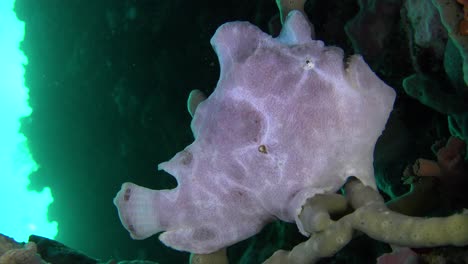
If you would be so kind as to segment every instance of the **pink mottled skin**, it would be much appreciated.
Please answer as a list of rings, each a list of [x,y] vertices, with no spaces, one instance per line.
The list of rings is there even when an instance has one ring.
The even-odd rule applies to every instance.
[[[302,233],[306,234],[297,217],[305,200],[319,193],[335,193],[350,176],[357,176],[364,184],[375,188],[372,165],[374,145],[384,128],[395,98],[395,92],[375,75],[360,56],[352,56],[344,62],[343,51],[336,47],[326,47],[322,41],[312,40],[310,24],[301,12],[293,11],[288,16],[279,37],[273,38],[247,22],[226,23],[217,30],[211,42],[219,58],[221,70],[219,82],[213,93],[197,106],[191,125],[195,141],[168,161],[160,164],[159,168],[173,175],[178,181],[177,188],[170,190],[152,190],[129,183],[124,184],[114,200],[123,224],[134,239],[143,239],[161,231],[160,240],[167,245],[176,249],[200,254],[209,253],[255,235],[268,223],[276,219],[297,223]]]

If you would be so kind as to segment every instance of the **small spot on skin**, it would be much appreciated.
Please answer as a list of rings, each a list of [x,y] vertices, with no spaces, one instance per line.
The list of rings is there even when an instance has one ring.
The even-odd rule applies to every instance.
[[[194,231],[192,236],[194,240],[201,241],[211,240],[212,239],[216,237],[215,233],[211,230],[205,227],[200,227],[202,228],[199,228]]]
[[[245,180],[245,175],[239,173],[235,173],[233,174],[229,174],[230,178],[231,178],[236,181],[239,182],[243,180],[244,178]]]
[[[133,225],[129,225],[128,228],[128,230],[132,232],[133,234],[135,231],[135,229]]]
[[[265,145],[261,145],[258,147],[258,151],[262,153],[267,154],[267,149]]]
[[[193,154],[189,151],[185,150],[180,154],[182,155],[181,160],[182,164],[184,165],[188,165],[192,162],[193,158]]]
[[[131,189],[129,188],[125,190],[124,199],[124,201],[129,201],[131,192]]]

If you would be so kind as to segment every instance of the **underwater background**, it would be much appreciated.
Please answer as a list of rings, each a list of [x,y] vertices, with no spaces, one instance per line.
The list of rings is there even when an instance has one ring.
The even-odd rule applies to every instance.
[[[147,259],[161,264],[188,263],[189,254],[168,248],[154,236],[144,240],[132,240],[122,225],[112,200],[123,182],[129,181],[153,189],[171,189],[177,185],[173,177],[162,171],[157,171],[157,164],[166,161],[193,141],[186,101],[191,90],[198,89],[209,95],[216,85],[219,75],[218,60],[209,42],[216,29],[225,22],[239,20],[251,22],[264,31],[276,35],[280,26],[277,6],[274,0],[198,1],[116,0],[15,0],[14,11],[18,19],[24,22],[24,39],[19,46],[27,58],[24,75],[24,84],[29,90],[28,100],[32,112],[25,111],[19,130],[26,138],[31,157],[37,165],[32,165],[28,192],[50,192],[51,197],[47,198],[48,219],[58,229],[45,234],[29,232],[51,238],[102,262],[109,260]],[[304,9],[315,28],[316,37],[329,45],[341,47],[347,55],[359,53],[382,80],[397,91],[397,97],[387,129],[377,145],[375,157],[376,178],[383,195],[389,200],[407,192],[410,186],[402,181],[403,171],[418,158],[436,159],[432,146],[454,136],[466,141],[468,116],[466,75],[463,71],[467,58],[466,40],[460,44],[449,36],[432,1],[388,0],[308,0]],[[261,263],[279,248],[289,249],[305,239],[298,232],[294,224],[276,222],[267,226],[259,235],[228,248],[230,263]],[[374,263],[378,256],[392,250],[387,244],[362,236],[355,239],[334,257],[324,259],[319,263]],[[433,209],[430,215],[446,215],[466,206],[466,199],[456,204]],[[0,205],[2,218],[21,213],[28,207]],[[13,193],[3,198],[5,204],[10,200],[31,201]],[[18,232],[11,222],[8,228],[0,230],[6,237]],[[463,6],[458,4],[456,18],[463,20]],[[4,173],[0,182],[4,184],[10,176]],[[0,109],[7,117],[10,109]]]

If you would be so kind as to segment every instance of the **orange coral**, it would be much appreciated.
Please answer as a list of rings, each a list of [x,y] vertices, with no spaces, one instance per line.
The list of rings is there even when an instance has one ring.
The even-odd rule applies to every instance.
[[[468,201],[464,194],[465,190],[468,186],[468,163],[465,159],[466,151],[466,144],[463,140],[456,137],[451,137],[447,142],[445,146],[441,148],[437,151],[437,161],[433,161],[425,159],[418,159],[413,166],[413,171],[416,176],[432,176],[439,179],[444,193],[453,198],[466,202]]]

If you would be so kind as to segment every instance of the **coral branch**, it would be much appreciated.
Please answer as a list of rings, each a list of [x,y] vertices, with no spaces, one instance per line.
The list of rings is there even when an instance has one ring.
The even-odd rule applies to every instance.
[[[306,241],[296,246],[290,251],[279,250],[265,262],[266,264],[287,263],[293,264],[306,263],[313,263],[321,258],[333,255],[350,241],[354,230],[358,230],[377,240],[400,246],[419,247],[430,247],[448,245],[462,246],[468,244],[468,214],[464,213],[445,217],[439,217],[427,218],[406,216],[389,210],[378,192],[355,179],[346,182],[345,188],[347,199],[355,211],[330,224],[326,229],[315,233]]]

